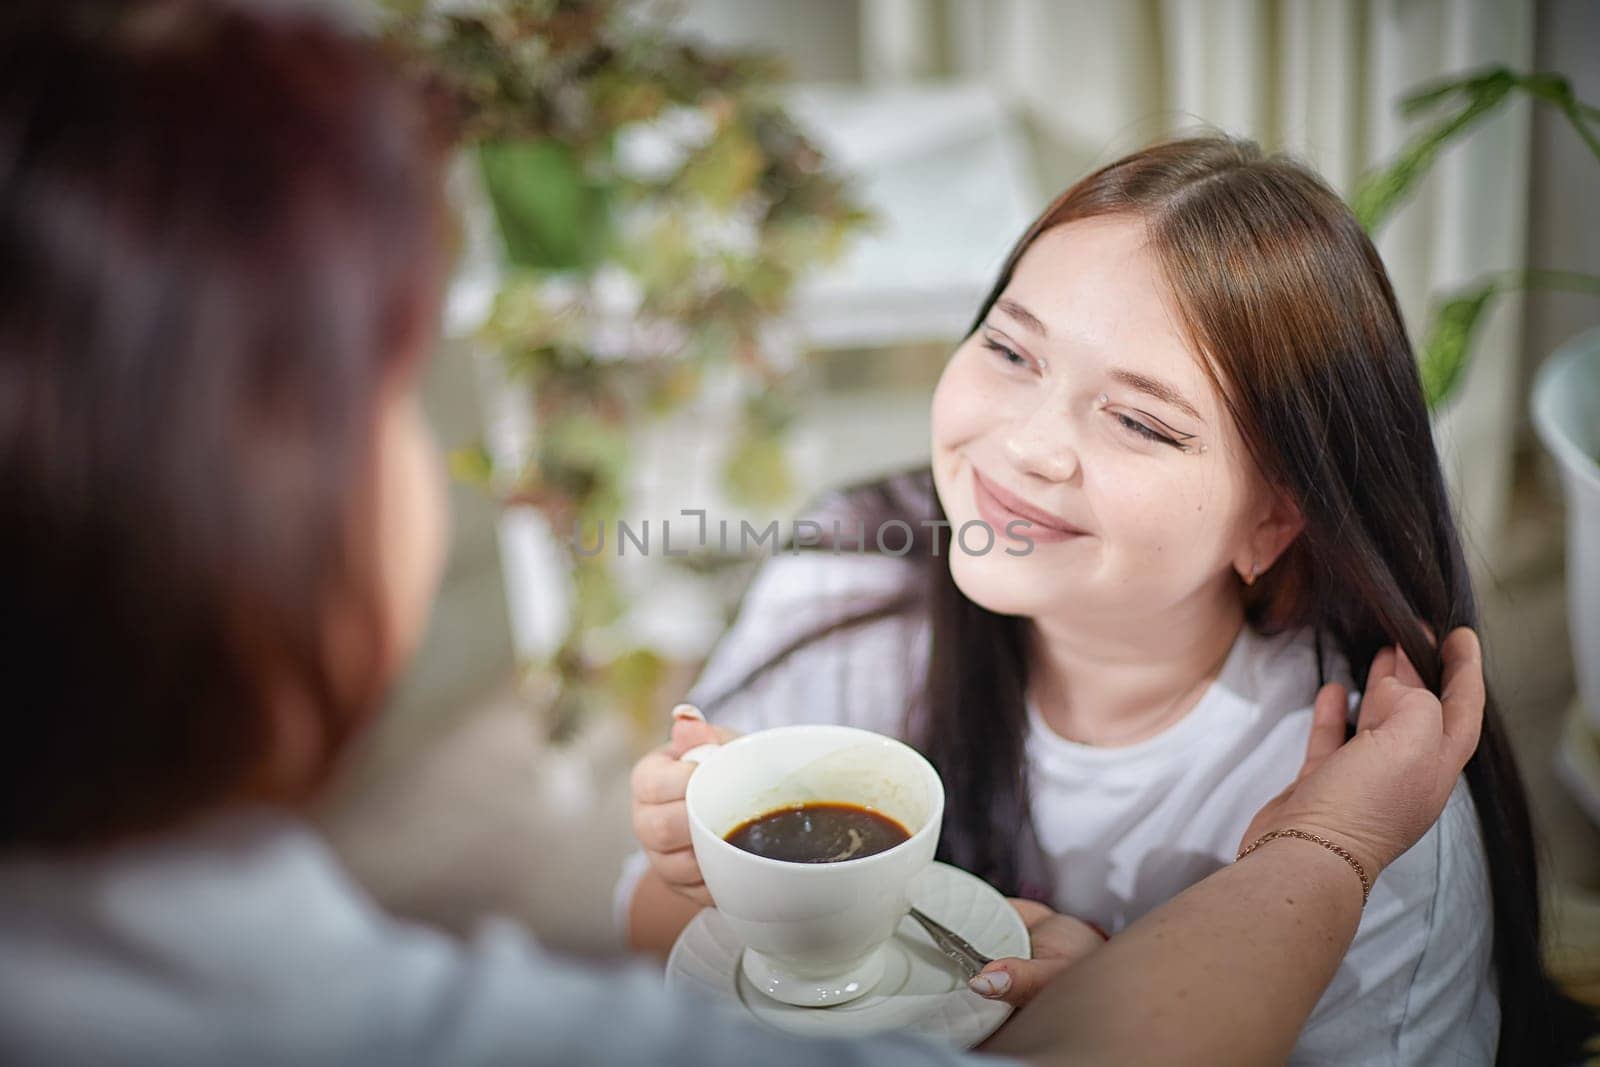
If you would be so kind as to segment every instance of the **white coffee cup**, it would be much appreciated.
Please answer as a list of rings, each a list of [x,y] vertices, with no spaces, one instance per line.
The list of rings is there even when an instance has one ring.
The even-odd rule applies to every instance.
[[[920,753],[897,740],[865,730],[832,725],[796,725],[755,732],[719,746],[703,746],[684,756],[701,764],[690,779],[686,799],[693,846],[708,891],[746,946],[742,964],[745,977],[769,997],[797,1006],[829,1006],[848,1002],[869,992],[883,975],[883,949],[908,909],[907,887],[933,861],[945,802],[938,773]],[[832,863],[798,863],[759,856],[727,843],[725,836],[748,820],[789,806],[827,802],[857,805],[893,818],[910,832],[910,839],[874,855]]]

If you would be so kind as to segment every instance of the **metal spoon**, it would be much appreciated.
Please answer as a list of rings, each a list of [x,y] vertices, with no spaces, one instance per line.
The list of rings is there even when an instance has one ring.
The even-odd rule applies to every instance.
[[[920,924],[929,935],[942,954],[954,962],[969,981],[993,960],[974,949],[971,944],[949,929],[916,908],[911,906],[908,914]]]

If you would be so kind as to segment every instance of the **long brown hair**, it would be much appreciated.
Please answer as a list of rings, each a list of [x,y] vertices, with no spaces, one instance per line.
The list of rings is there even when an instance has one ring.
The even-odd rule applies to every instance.
[[[1381,258],[1347,207],[1318,177],[1289,158],[1265,156],[1250,142],[1210,136],[1159,143],[1090,174],[1056,199],[1017,241],[973,324],[974,332],[1008,284],[1019,261],[1038,236],[1074,220],[1112,216],[1140,219],[1177,301],[1181,319],[1263,477],[1297,504],[1306,526],[1289,550],[1254,586],[1242,588],[1250,624],[1263,632],[1310,627],[1320,650],[1337,650],[1360,680],[1382,646],[1400,644],[1431,688],[1438,689],[1442,663],[1429,635],[1479,623],[1478,612],[1430,426],[1416,363]],[[869,531],[896,519],[933,532],[916,546],[926,566],[919,599],[933,627],[930,669],[909,721],[913,739],[938,768],[948,789],[940,856],[979,875],[1009,894],[1048,892],[1026,880],[1032,839],[1025,760],[1028,622],[988,612],[961,594],[949,573],[950,534],[940,508],[925,471],[911,479],[928,487],[928,514],[904,514],[905,477],[848,494]],[[1562,1002],[1545,976],[1540,957],[1540,901],[1534,839],[1526,797],[1495,700],[1489,697],[1479,748],[1465,770],[1483,835],[1493,896],[1494,958],[1501,1004],[1500,1064],[1561,1063],[1554,1013]]]
[[[378,399],[428,341],[441,256],[440,115],[396,76],[375,47],[303,14],[272,16],[197,2],[24,1],[0,15],[0,501],[0,674],[6,685],[0,780],[0,849],[88,844],[161,827],[253,788],[273,743],[272,700],[292,692],[315,712],[321,772],[378,702],[386,666],[374,567],[372,465]],[[351,611],[355,642],[330,648],[330,605]]]

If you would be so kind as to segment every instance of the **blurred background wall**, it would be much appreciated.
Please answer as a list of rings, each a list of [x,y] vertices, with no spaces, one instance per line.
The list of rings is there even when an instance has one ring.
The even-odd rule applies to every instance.
[[[1584,101],[1600,101],[1600,5],[1583,0],[1134,0],[1117,3],[1008,0],[690,0],[678,6],[681,32],[718,44],[776,51],[793,72],[792,108],[831,157],[852,173],[879,225],[799,294],[794,319],[817,387],[791,438],[801,497],[925,458],[928,392],[1012,241],[1048,199],[1086,172],[1162,135],[1207,124],[1301,156],[1347,194],[1362,171],[1394,155],[1417,127],[1400,116],[1397,101],[1420,83],[1490,64],[1564,72]],[[652,734],[604,715],[558,747],[547,745],[517,699],[513,675],[531,623],[560,599],[556,562],[475,489],[455,487],[455,549],[427,644],[325,819],[346,857],[381,897],[402,911],[457,926],[490,909],[520,915],[555,944],[593,952],[616,946],[607,915],[610,880],[627,845],[626,768]],[[1491,310],[1461,392],[1440,415],[1437,427],[1486,602],[1490,674],[1511,717],[1569,913],[1592,923],[1591,891],[1600,886],[1600,836],[1549,770],[1562,718],[1575,699],[1567,633],[1560,495],[1528,427],[1527,394],[1535,367],[1559,342],[1600,321],[1600,301],[1571,294],[1506,297]],[[1426,321],[1431,299],[1488,271],[1544,266],[1600,273],[1600,226],[1594,220],[1597,161],[1553,111],[1518,100],[1445,157],[1378,241],[1413,333]],[[468,341],[446,341],[429,374],[429,404],[446,444],[469,441],[496,418],[496,386],[487,384]],[[697,506],[693,427],[662,430],[663,471],[650,490],[663,505]],[[667,625],[697,635],[680,655],[685,682],[718,623],[710,604],[666,596]],[[1572,925],[1563,936],[1578,952],[1600,942]]]

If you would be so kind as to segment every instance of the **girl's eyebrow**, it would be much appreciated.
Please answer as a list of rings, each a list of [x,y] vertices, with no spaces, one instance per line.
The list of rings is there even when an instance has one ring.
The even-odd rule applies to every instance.
[[[1048,337],[1048,331],[1042,320],[1013,299],[1001,296],[996,302],[996,307],[1042,337]]]
[[[1112,368],[1108,373],[1114,379],[1138,391],[1148,394],[1177,408],[1202,423],[1206,422],[1196,408],[1185,399],[1174,387],[1163,381],[1124,368]]]

